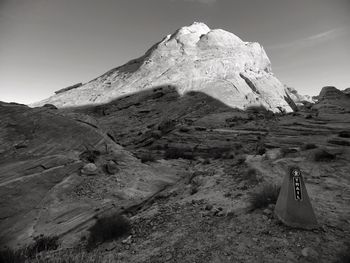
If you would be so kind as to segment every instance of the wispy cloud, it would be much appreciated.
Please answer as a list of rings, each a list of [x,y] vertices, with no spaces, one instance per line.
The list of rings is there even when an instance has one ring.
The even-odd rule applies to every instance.
[[[275,45],[267,46],[266,49],[271,50],[277,50],[289,48],[293,48],[297,49],[309,47],[328,41],[336,38],[341,36],[346,33],[346,32],[345,28],[341,27],[342,28],[337,28],[323,32],[301,39],[300,39],[286,43],[277,44]]]
[[[218,1],[219,0],[185,0],[183,1],[192,2],[197,2],[203,4],[212,4]]]

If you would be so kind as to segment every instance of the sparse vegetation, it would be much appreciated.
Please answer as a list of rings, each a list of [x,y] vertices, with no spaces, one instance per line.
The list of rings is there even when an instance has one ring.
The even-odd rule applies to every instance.
[[[108,215],[98,218],[94,225],[89,229],[90,234],[88,241],[88,247],[90,248],[96,246],[97,244],[116,239],[130,232],[131,226],[129,220],[120,214],[114,213],[115,214]]]
[[[101,152],[97,150],[87,149],[85,151],[81,153],[79,157],[80,157],[80,159],[91,163],[95,163],[95,162],[101,154]]]
[[[20,263],[25,262],[29,259],[36,257],[37,254],[44,251],[55,250],[59,247],[58,237],[56,236],[44,236],[42,235],[34,238],[34,243],[22,248],[16,250],[8,248],[4,250],[0,251],[0,262],[9,263]]]
[[[99,252],[94,251],[93,253],[89,253],[83,250],[63,250],[52,253],[48,253],[44,252],[39,254],[36,254],[33,259],[30,259],[23,254],[23,250],[12,250],[8,249],[0,252],[0,262],[3,263],[96,263],[109,262],[104,259],[103,254]]]
[[[319,162],[331,161],[335,159],[336,157],[336,156],[330,153],[323,149],[317,149],[314,153],[313,157],[314,161]]]
[[[270,204],[275,204],[278,198],[278,197],[280,190],[280,186],[278,186],[274,184],[265,184],[258,190],[250,194],[250,200],[251,210],[259,209],[262,208],[266,207]]]
[[[156,161],[155,157],[153,156],[151,152],[144,152],[146,153],[142,153],[138,155],[138,158],[141,159],[142,164],[143,163],[152,162]]]
[[[258,184],[260,180],[258,176],[258,174],[256,170],[257,169],[252,168],[250,168],[246,170],[242,177],[242,180],[248,181],[249,185],[254,185]]]

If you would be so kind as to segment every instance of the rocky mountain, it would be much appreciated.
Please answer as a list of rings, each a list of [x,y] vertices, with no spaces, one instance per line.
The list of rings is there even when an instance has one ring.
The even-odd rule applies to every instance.
[[[312,107],[322,112],[328,112],[343,113],[350,112],[350,95],[344,91],[339,90],[333,86],[326,86],[324,87],[323,87],[319,95],[318,94],[318,99],[317,103]]]
[[[272,73],[270,61],[261,45],[257,43],[245,42],[233,34],[221,29],[211,29],[205,24],[196,22],[189,26],[183,27],[153,46],[141,57],[130,61],[124,65],[111,70],[96,79],[82,85],[75,85],[57,92],[54,96],[33,105],[38,106],[48,103],[53,104],[58,107],[73,107],[94,104],[101,104],[106,103],[125,95],[161,86],[170,85],[175,87],[180,95],[193,91],[202,92],[222,102],[231,107],[245,109],[253,105],[260,105],[275,112],[283,111],[290,112],[295,105],[281,83]]]

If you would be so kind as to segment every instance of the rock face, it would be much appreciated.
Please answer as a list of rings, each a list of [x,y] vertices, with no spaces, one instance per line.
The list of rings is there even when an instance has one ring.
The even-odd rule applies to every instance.
[[[312,103],[316,102],[310,97],[312,96],[307,95],[303,95],[299,94],[297,90],[295,88],[289,87],[285,85],[285,87],[286,91],[292,100],[293,100],[296,105],[301,105],[306,102],[307,103]]]
[[[159,86],[170,85],[175,86],[181,95],[191,91],[199,91],[219,100],[229,106],[242,109],[257,105],[261,105],[275,112],[282,110],[292,111],[288,94],[279,80],[272,74],[270,62],[262,46],[258,43],[244,42],[240,38],[229,32],[219,29],[211,29],[204,24],[196,22],[190,26],[181,28],[152,47],[141,57],[109,71],[101,76],[81,86],[58,92],[53,96],[31,106],[40,106],[47,103],[53,104],[58,107],[71,107],[106,103],[125,95],[153,88]]]
[[[178,180],[178,175],[170,169],[164,172],[143,164],[129,152],[115,142],[109,135],[85,118],[81,118],[79,114],[62,113],[58,110],[43,107],[32,109],[24,105],[0,102],[0,237],[0,251],[4,245],[13,246],[31,243],[34,238],[43,234],[48,236],[55,235],[65,235],[64,241],[68,244],[78,238],[81,231],[87,228],[94,221],[94,217],[103,211],[114,209],[118,210],[120,206],[126,208],[132,203],[152,195],[165,185]]]
[[[319,110],[320,111],[324,112],[337,113],[343,113],[350,112],[350,95],[341,91],[336,88],[332,86],[325,86],[327,87],[323,87],[318,97],[318,101],[314,106],[314,108]]]

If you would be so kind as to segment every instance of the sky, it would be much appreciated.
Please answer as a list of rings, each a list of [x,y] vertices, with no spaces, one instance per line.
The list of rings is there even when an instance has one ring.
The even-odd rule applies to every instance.
[[[184,26],[189,25],[196,21],[205,23],[212,29],[219,28],[232,32],[245,41],[258,42],[263,45],[272,64],[272,71],[281,82],[298,90],[300,94],[317,95],[323,86],[332,85],[340,89],[350,88],[350,0],[0,0],[0,101],[12,101],[26,104],[38,101],[53,95],[56,90],[81,82],[87,82],[113,68],[121,65],[132,59],[143,55],[146,50],[165,36]]]

